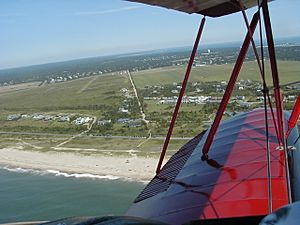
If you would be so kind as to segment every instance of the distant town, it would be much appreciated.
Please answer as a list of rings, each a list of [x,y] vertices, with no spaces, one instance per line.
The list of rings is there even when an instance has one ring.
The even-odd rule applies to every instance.
[[[41,82],[40,85],[47,83],[53,84],[81,78],[128,70],[133,72],[170,66],[183,66],[187,64],[190,54],[190,48],[180,48],[178,49],[153,52],[149,52],[138,54],[132,54],[116,56],[102,57],[64,62],[20,68],[4,70],[0,70],[0,86],[5,86],[28,82],[37,81]],[[235,60],[239,51],[239,47],[225,47],[221,48],[207,48],[199,50],[194,62],[194,67],[199,67],[207,65],[221,65],[235,62]],[[290,42],[279,44],[276,47],[277,58],[280,60],[293,60],[300,61],[299,50],[300,52],[300,45]],[[250,61],[255,59],[253,54],[250,50],[245,61]],[[265,48],[265,55],[269,55],[268,54]]]
[[[38,121],[66,123],[84,127],[82,131],[87,128],[90,131],[93,125],[104,128],[103,133],[97,133],[89,132],[93,135],[105,135],[109,134],[114,124],[119,124],[125,127],[134,128],[144,127],[146,130],[145,123],[138,113],[131,113],[139,111],[137,104],[131,104],[136,100],[133,91],[122,87],[119,91],[123,99],[117,109],[114,113],[102,118],[97,118],[91,115],[78,114],[72,113],[68,114],[62,113],[42,113],[36,112],[31,114],[27,113],[15,114],[9,114],[6,118],[7,121],[17,121],[21,120],[34,121]],[[263,107],[262,85],[258,81],[248,80],[241,80],[237,82],[235,94],[229,103],[230,105],[234,105],[234,109],[230,110],[231,106],[224,114],[228,117],[233,116],[240,112],[256,107]],[[188,93],[183,97],[182,104],[193,105],[212,105],[220,103],[224,92],[227,85],[227,81],[216,81],[212,82],[193,82],[188,85]],[[143,99],[143,104],[145,108],[152,103],[159,105],[169,105],[174,107],[178,99],[178,94],[181,87],[181,83],[172,82],[174,84],[164,85],[145,86],[141,91],[140,95]],[[284,87],[286,95],[284,97],[284,103],[294,103],[297,97],[297,94],[300,90],[300,83]],[[202,122],[206,126],[210,126],[213,120],[208,116],[206,120]],[[149,117],[151,123],[159,122],[151,119],[151,113]],[[128,72],[124,71],[117,74],[125,74]],[[248,93],[255,93],[250,95]]]

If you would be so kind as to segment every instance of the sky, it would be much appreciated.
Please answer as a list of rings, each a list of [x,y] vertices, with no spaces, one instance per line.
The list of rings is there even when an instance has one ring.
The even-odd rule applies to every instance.
[[[190,15],[172,10],[119,0],[0,0],[0,69],[62,61],[81,58],[158,49],[185,46],[192,46],[202,16],[194,14]],[[222,43],[242,40],[247,30],[240,12],[220,18],[207,18],[202,38],[200,44]],[[272,22],[274,37],[287,37],[300,36],[300,0],[276,0],[269,4],[270,13]],[[246,11],[250,19],[254,9]]]

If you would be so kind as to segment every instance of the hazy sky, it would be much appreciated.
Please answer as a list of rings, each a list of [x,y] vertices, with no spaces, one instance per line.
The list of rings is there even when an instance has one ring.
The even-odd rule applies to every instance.
[[[191,15],[162,8],[118,0],[0,0],[0,69],[79,58],[112,54],[181,46],[189,46],[193,44],[201,15]],[[269,3],[274,35],[280,37],[300,36],[300,0],[279,0]],[[242,39],[246,31],[241,14],[239,13],[216,19],[208,18],[201,43],[216,43],[234,41]],[[249,10],[249,17],[253,10]]]

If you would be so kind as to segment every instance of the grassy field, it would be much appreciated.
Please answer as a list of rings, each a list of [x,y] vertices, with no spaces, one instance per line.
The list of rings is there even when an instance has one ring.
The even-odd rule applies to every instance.
[[[138,88],[143,88],[148,85],[158,85],[171,84],[174,82],[182,82],[185,72],[186,67],[182,66],[178,67],[171,67],[161,68],[143,71],[132,73],[135,83]],[[196,81],[206,82],[211,81],[229,80],[232,70],[234,64],[226,64],[224,65],[217,65],[198,67],[194,67],[192,70],[189,81],[191,82]],[[299,62],[293,61],[278,61],[278,67],[280,78],[281,83],[283,84],[299,80],[300,66]],[[248,79],[260,81],[260,76],[258,68],[256,62],[245,62],[243,66],[240,74],[238,79]],[[266,74],[267,80],[269,85],[271,85],[270,67],[267,63],[266,68]]]
[[[175,128],[173,132],[174,136],[193,136],[205,129],[208,128],[202,124],[205,121],[209,121],[210,119],[207,114],[203,113],[203,105],[186,104],[182,104],[180,110]],[[143,89],[147,86],[164,85],[168,85],[174,82],[178,83],[182,82],[186,67],[184,66],[169,67],[160,68],[132,73],[137,88]],[[223,65],[216,65],[197,67],[193,67],[189,82],[197,82],[228,81],[232,71],[234,64],[225,64]],[[145,109],[146,115],[150,116],[156,113],[156,123],[150,123],[149,126],[154,133],[160,135],[165,135],[167,132],[169,122],[173,111],[174,105],[166,105],[156,104],[156,101],[146,100],[147,106]],[[300,68],[299,62],[293,61],[278,61],[278,67],[281,84],[292,82],[299,80]],[[238,78],[240,80],[248,80],[261,81],[257,63],[253,61],[245,62]],[[271,75],[270,66],[267,62],[266,67],[266,76],[268,85],[272,87],[272,80]],[[217,109],[218,105],[213,105],[210,110],[210,114]],[[256,93],[252,93],[254,100]]]
[[[44,151],[50,151],[52,146],[53,147],[66,140],[67,140],[68,136],[62,136],[56,135],[58,136],[36,135],[23,135],[13,134],[15,135],[7,134],[0,134],[0,149],[5,148],[11,148],[27,150]]]
[[[38,86],[38,82],[6,87],[0,87],[0,132],[22,132],[64,134],[78,134],[86,130],[87,126],[79,126],[69,123],[63,123],[56,121],[39,121],[31,119],[20,119],[16,121],[7,121],[7,116],[11,114],[30,114],[37,113],[73,115],[73,119],[81,115],[97,117],[97,119],[108,118],[118,113],[118,109],[122,104],[124,97],[120,91],[123,88],[133,90],[127,76],[116,73],[91,77],[60,83]],[[100,126],[95,124],[90,132],[74,139],[57,149],[53,148],[69,138],[64,136],[47,136],[0,134],[0,148],[15,147],[27,150],[48,151],[73,151],[85,154],[104,154],[112,155],[133,154],[149,157],[153,156],[157,157],[163,144],[163,140],[151,139],[144,143],[145,139],[103,138],[90,137],[91,134],[99,134]],[[116,123],[111,126],[109,134],[127,136],[146,136],[150,128],[152,135],[165,136],[167,131],[174,105],[159,105],[153,100],[144,101],[145,105],[144,110],[147,118],[150,122],[147,127],[145,125],[135,128],[129,128],[125,125]],[[173,135],[177,137],[192,137],[208,127],[203,122],[210,121],[213,117],[218,104],[197,105],[193,104],[182,104]],[[185,67],[167,67],[131,73],[138,90],[148,85],[163,85],[181,82],[185,71]],[[205,82],[219,80],[228,80],[233,66],[232,64],[226,64],[194,68],[189,82],[198,81]],[[299,62],[289,61],[278,61],[281,84],[299,80],[300,68]],[[241,72],[239,79],[260,80],[255,62],[246,62]],[[169,145],[170,152],[177,150],[186,140],[173,140]],[[267,72],[270,85],[270,70],[268,66]]]
[[[160,156],[159,155],[163,145],[163,140],[152,139],[145,141],[146,139],[138,139],[118,138],[120,139],[113,138],[81,137],[63,146],[66,149],[70,149],[71,152],[75,148],[80,148],[81,153],[97,154],[116,155],[125,155],[136,154],[137,156],[154,157]],[[173,153],[178,150],[181,146],[187,142],[187,140],[171,140],[169,147],[169,153]],[[140,146],[138,145],[144,142],[146,142]],[[82,149],[86,149],[85,151]]]
[[[1,93],[0,102],[0,108],[9,111],[31,112],[42,111],[54,111],[59,110],[59,112],[68,111],[74,109],[78,112],[93,105],[101,105],[106,106],[118,104],[120,103],[121,95],[120,88],[130,88],[130,84],[127,78],[121,75],[100,75],[102,76],[90,77],[61,83],[45,85],[46,86],[36,87],[29,89],[15,91],[13,92]],[[101,111],[93,113],[101,115]]]
[[[77,133],[87,129],[68,123],[62,123],[55,121],[39,121],[31,119],[21,119],[17,121],[6,121],[8,115],[17,113],[22,114],[46,113],[48,115],[61,115],[66,114],[76,118],[76,115],[95,116],[100,119],[110,110],[117,110],[123,99],[120,89],[125,88],[130,89],[130,84],[126,76],[115,74],[116,75],[109,74],[98,76],[85,78],[61,83],[49,84],[43,86],[31,85],[29,89],[19,85],[15,88],[10,88],[9,91],[2,92],[0,98],[0,131],[8,131],[60,133]],[[1,87],[0,89],[9,89],[6,87]]]
[[[22,85],[21,88],[14,88],[0,87],[0,105],[1,115],[5,112],[34,112],[45,111],[54,112],[58,111],[62,113],[66,112],[85,113],[91,112],[91,106],[97,105],[105,107],[112,105],[119,105],[122,99],[120,89],[124,88],[131,89],[130,82],[126,76],[116,74],[114,75],[102,75],[94,77],[90,77],[61,83],[41,86],[33,85],[28,85],[25,89]],[[171,84],[174,82],[181,82],[185,71],[185,67],[168,67],[143,71],[132,73],[135,83],[138,88],[142,88],[148,85]],[[193,68],[192,73],[190,78],[190,82],[197,81],[203,81],[228,80],[232,69],[232,64],[218,65]],[[299,62],[289,61],[279,61],[278,66],[280,74],[280,79],[282,84],[294,81],[299,80],[300,68]],[[260,80],[255,62],[246,62],[242,69],[239,79],[245,79]],[[92,115],[101,116],[103,110],[94,110]],[[269,68],[266,73],[269,74]]]
[[[32,151],[46,152],[55,151],[91,155],[122,156],[132,156],[153,157],[158,158],[163,145],[163,139],[151,139],[146,141],[146,139],[117,138],[93,137],[85,136],[79,137],[64,145],[58,146],[70,137],[65,136],[29,135],[18,135],[0,134],[0,151],[4,148],[11,148]],[[167,156],[170,156],[188,141],[186,140],[171,140],[168,148]],[[144,143],[140,147],[140,143]]]

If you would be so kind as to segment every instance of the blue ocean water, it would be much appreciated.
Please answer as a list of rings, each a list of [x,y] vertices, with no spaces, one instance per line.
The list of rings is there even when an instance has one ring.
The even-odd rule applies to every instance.
[[[122,215],[126,210],[137,195],[143,188],[145,184],[137,182],[128,181],[117,179],[116,180],[102,179],[82,178],[59,176],[52,174],[35,171],[14,170],[0,169],[0,223],[23,221],[50,220],[73,216],[94,216],[117,215]]]

